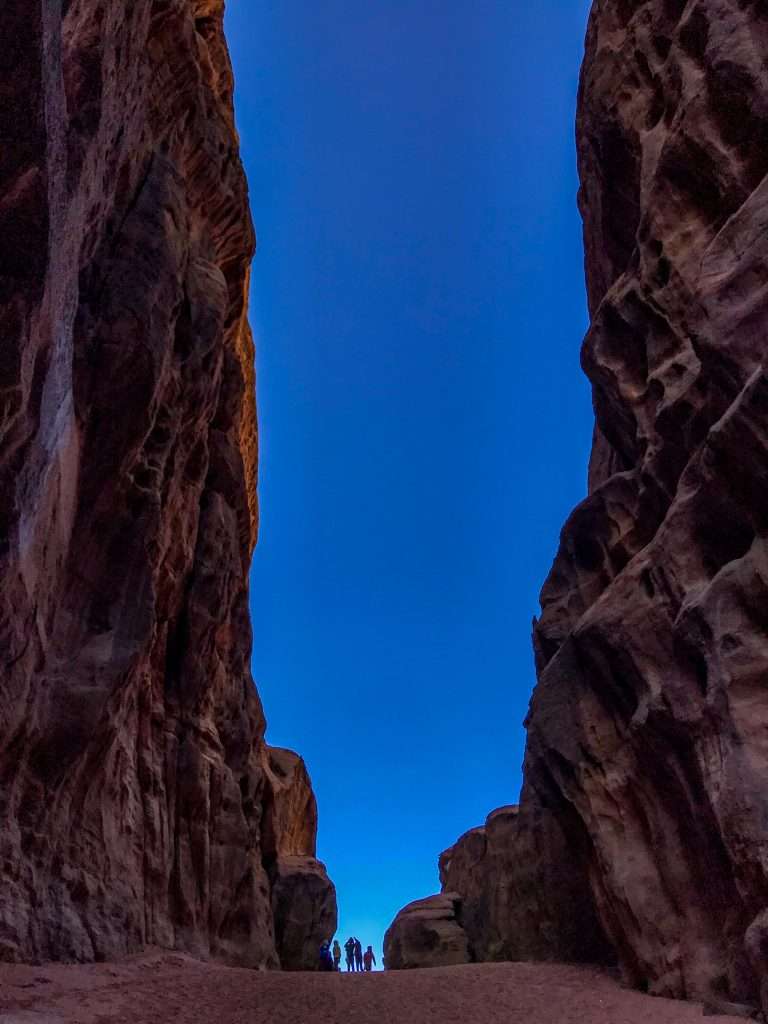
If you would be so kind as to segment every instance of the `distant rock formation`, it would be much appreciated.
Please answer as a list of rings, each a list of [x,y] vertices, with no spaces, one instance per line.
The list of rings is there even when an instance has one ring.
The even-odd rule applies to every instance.
[[[285,970],[308,970],[317,968],[321,942],[332,939],[337,927],[336,894],[323,866],[314,856],[317,821],[316,803],[304,762],[293,752],[276,748],[266,748],[268,753],[267,777],[268,787],[264,804],[264,820],[262,832],[262,856],[270,880],[272,908],[275,924],[275,941],[281,967]]]
[[[532,847],[517,806],[506,806],[491,812],[483,827],[470,830],[438,858],[442,890],[462,894],[461,924],[465,930],[472,959],[483,961],[530,959],[596,963],[609,963],[612,958],[595,919],[595,912],[587,889],[579,875],[573,876],[573,858],[579,852],[570,843],[567,831],[550,829],[544,836],[546,843],[542,848]],[[570,908],[567,914],[561,914],[562,906]]]
[[[764,368],[768,322],[768,8],[744,0],[596,0],[590,19],[579,101],[578,145],[591,325],[581,357],[593,388],[596,423],[587,497],[563,528],[559,553],[544,588],[534,640],[539,681],[531,703],[520,812],[500,847],[471,833],[449,859],[445,882],[460,893],[482,955],[545,957],[604,950],[616,957],[627,982],[657,993],[768,1005],[768,597],[767,509],[768,505],[768,379]]]
[[[442,853],[439,859],[439,872],[442,890],[460,893],[462,898],[461,923],[466,932],[473,959],[482,961],[516,959],[515,950],[510,948],[509,919],[520,915],[520,906],[516,899],[511,907],[509,903],[513,896],[508,882],[514,855],[519,808],[514,804],[497,810],[487,817],[485,825],[468,831],[451,847]]]
[[[546,845],[533,847],[531,831],[521,827],[519,808],[514,805],[497,809],[489,815],[484,826],[471,829],[439,856],[439,867],[442,895],[412,903],[397,915],[385,939],[385,965],[406,968],[446,965],[450,963],[519,960],[525,959],[610,964],[615,960],[597,921],[593,900],[580,872],[574,872],[574,857],[579,851],[569,844],[568,835],[550,828],[545,834]],[[417,930],[423,916],[433,917],[449,931],[450,941],[432,942]],[[392,950],[386,955],[387,942]]]
[[[278,860],[271,875],[272,891],[272,905],[275,921],[276,944],[281,966],[285,970],[314,970],[319,962],[319,947],[323,941],[332,939],[337,929],[337,911],[335,891],[328,878],[323,865],[312,857],[286,856]]]
[[[302,856],[326,923],[333,903],[333,889],[316,861],[314,802],[303,765],[264,746],[264,717],[251,677],[247,579],[257,528],[253,347],[246,317],[247,279],[254,241],[232,110],[232,74],[222,30],[223,0],[67,0],[4,0],[1,19],[6,43],[0,78],[0,302],[0,580],[0,959],[103,959],[157,944],[255,967],[278,965],[272,894],[283,856]],[[286,789],[278,769],[288,760],[297,782]]]
[[[460,923],[461,898],[455,893],[444,893],[411,903],[400,911],[384,936],[384,965],[387,970],[394,970],[455,965],[469,962],[470,958],[466,935]]]

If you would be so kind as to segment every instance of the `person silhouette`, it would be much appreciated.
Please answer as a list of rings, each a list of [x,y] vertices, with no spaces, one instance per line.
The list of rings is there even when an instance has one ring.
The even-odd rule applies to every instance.
[[[364,967],[365,971],[369,973],[372,969],[372,965],[376,963],[376,959],[370,944],[363,955]]]
[[[332,971],[334,968],[330,948],[330,940],[324,940],[320,946],[319,957],[319,963],[318,967],[320,971]]]
[[[334,967],[335,972],[340,970],[341,953],[341,948],[339,944],[338,939],[334,939],[332,950]]]
[[[346,955],[346,960],[347,972],[354,971],[354,960],[355,940],[351,937],[345,942],[344,947]]]
[[[354,942],[354,953],[355,967],[356,971],[363,972],[363,957],[361,941],[355,937]]]

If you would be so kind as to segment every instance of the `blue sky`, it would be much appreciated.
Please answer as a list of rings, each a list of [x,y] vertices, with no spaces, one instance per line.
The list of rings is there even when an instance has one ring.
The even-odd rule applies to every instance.
[[[253,269],[251,312],[256,343],[261,450],[261,534],[252,569],[253,669],[269,720],[268,740],[301,751],[313,777],[320,810],[319,851],[338,887],[341,937],[355,932],[379,954],[383,932],[401,905],[437,890],[437,854],[496,806],[517,800],[524,741],[522,725],[534,680],[530,630],[562,522],[584,492],[592,420],[589,390],[577,363],[586,318],[572,125],[588,4],[577,0],[228,0],[227,27],[237,80],[236,111],[259,245]]]

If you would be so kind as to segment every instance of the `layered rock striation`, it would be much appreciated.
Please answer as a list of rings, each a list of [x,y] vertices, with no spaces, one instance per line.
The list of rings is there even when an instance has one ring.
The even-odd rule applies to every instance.
[[[538,683],[531,703],[520,810],[500,852],[487,834],[465,837],[446,868],[447,884],[476,908],[482,926],[477,955],[615,957],[629,983],[668,995],[709,997],[768,1006],[768,693],[768,551],[765,538],[768,384],[765,369],[765,333],[768,322],[768,9],[747,0],[596,0],[590,17],[579,102],[578,147],[591,325],[582,350],[582,365],[592,384],[596,422],[587,496],[563,528],[559,552],[541,595],[542,615],[533,627]]]
[[[89,959],[119,956],[153,943],[253,966],[277,965],[272,887],[280,856],[302,856],[332,903],[332,887],[314,858],[314,803],[306,776],[291,788],[274,768],[288,757],[265,748],[263,712],[251,679],[247,578],[257,527],[253,347],[246,317],[247,277],[254,241],[232,110],[232,75],[222,29],[223,0],[5,0],[0,17],[6,41],[0,67],[0,492],[0,959]]]

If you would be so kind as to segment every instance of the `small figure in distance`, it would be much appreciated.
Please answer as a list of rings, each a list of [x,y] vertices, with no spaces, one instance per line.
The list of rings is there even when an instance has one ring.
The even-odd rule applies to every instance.
[[[363,957],[361,941],[355,937],[354,942],[354,951],[355,967],[356,971],[363,972]]]
[[[319,957],[319,971],[333,971],[333,961],[330,949],[330,940],[324,940],[320,946]]]
[[[347,972],[354,971],[354,956],[355,940],[351,937],[345,942],[344,946],[346,957]]]
[[[341,952],[341,948],[339,944],[338,939],[334,939],[332,950],[334,966],[334,970],[338,972],[340,970]]]
[[[372,965],[376,963],[376,960],[371,945],[369,945],[366,950],[363,956],[364,966],[366,972],[372,971]]]

